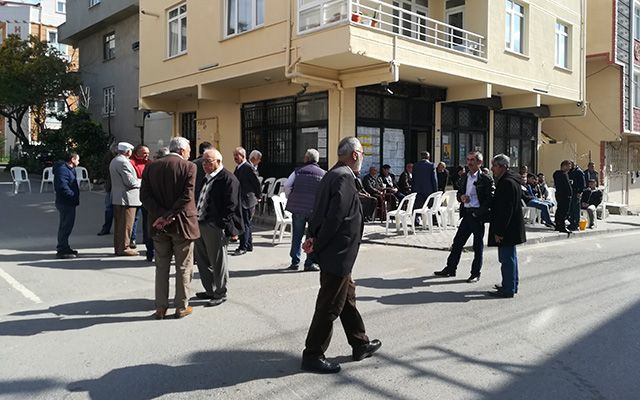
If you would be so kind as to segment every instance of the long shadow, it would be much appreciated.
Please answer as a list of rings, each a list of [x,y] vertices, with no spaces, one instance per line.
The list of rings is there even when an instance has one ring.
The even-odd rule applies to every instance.
[[[6,255],[0,255],[0,262],[27,262],[36,261],[57,260],[55,251],[45,254],[41,253],[25,253]],[[100,258],[108,257],[112,254],[102,253],[85,253],[80,250],[79,257],[73,260],[85,259]]]
[[[149,267],[154,266],[143,258],[117,258],[104,259],[87,259],[79,258],[68,260],[63,260],[36,262],[22,263],[18,265],[40,268],[76,270],[99,270],[116,269],[139,268]]]
[[[640,227],[640,223],[629,222],[625,221],[610,221],[612,222],[607,222],[607,224],[616,225],[624,225],[636,227]]]
[[[442,280],[442,278],[435,276],[424,276],[426,277],[406,278],[387,279],[381,278],[365,278],[356,280],[356,285],[359,286],[380,289],[409,289],[419,287],[426,287],[434,285],[441,285],[461,283],[467,282],[463,279],[456,279],[452,280],[450,279]],[[437,281],[433,280],[440,279]]]
[[[226,351],[217,351],[199,352],[192,355],[186,365],[172,366],[157,364],[148,364],[131,366],[112,370],[100,378],[74,382],[68,385],[67,389],[72,392],[88,392],[89,397],[94,400],[128,399],[133,400],[141,400],[154,399],[165,395],[203,390],[213,390],[259,380],[274,379],[290,376],[300,373],[300,356],[282,352],[272,351],[230,350]]]
[[[26,319],[0,322],[0,336],[32,336],[41,333],[84,329],[95,325],[115,323],[123,323],[150,320],[150,317],[145,316],[141,317],[104,317],[76,318],[54,317],[46,318]]]
[[[61,316],[94,315],[102,315],[123,314],[133,312],[150,311],[154,309],[154,301],[149,299],[144,299],[140,298],[138,299],[97,300],[57,305],[49,307],[44,309],[15,312],[9,315],[14,316],[27,316],[43,314],[53,314]]]
[[[395,294],[378,297],[370,296],[361,296],[357,297],[357,301],[376,301],[382,304],[389,305],[413,305],[439,303],[464,303],[476,300],[488,300],[492,297],[488,297],[485,292],[478,291],[456,292],[450,291],[438,292],[423,291],[417,292]]]
[[[290,271],[285,268],[279,269],[268,269],[252,270],[248,270],[230,271],[228,275],[232,278],[246,278],[262,276],[269,275],[274,275],[291,273],[293,271]]]
[[[18,379],[20,380],[0,381],[0,392],[4,395],[18,394],[25,395],[24,398],[28,398],[31,396],[25,396],[28,394],[35,394],[46,391],[55,387],[63,385],[62,383],[51,379]]]

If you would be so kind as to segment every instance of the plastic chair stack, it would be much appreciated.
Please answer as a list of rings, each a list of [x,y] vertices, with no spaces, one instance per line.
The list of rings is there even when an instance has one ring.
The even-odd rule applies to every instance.
[[[443,194],[444,193],[437,191],[428,196],[422,208],[413,211],[413,219],[420,215],[422,219],[423,229],[428,227],[430,233],[432,233],[434,228],[433,225],[433,218],[435,215],[439,230],[443,228],[443,214],[441,209]]]
[[[76,173],[76,177],[80,190],[82,187],[82,183],[87,183],[88,189],[90,191],[92,190],[92,186],[90,181],[88,172],[86,168],[79,166],[75,168]]]
[[[14,188],[14,194],[18,194],[20,185],[27,183],[29,189],[29,193],[31,193],[31,186],[27,170],[22,167],[11,167],[10,171],[13,182]]]
[[[285,211],[282,197],[279,195],[273,195],[271,198],[274,206],[274,210],[276,218],[276,222],[273,233],[272,244],[275,244],[276,236],[278,234],[278,243],[281,242],[285,232],[287,225],[292,231],[292,218],[291,214]]]
[[[41,192],[42,194],[45,184],[51,184],[53,189],[54,182],[54,178],[53,169],[52,167],[46,167],[43,171],[40,190],[40,194]]]
[[[410,225],[415,235],[415,225],[414,218],[412,218],[412,213],[417,193],[412,193],[402,198],[402,199],[396,210],[387,212],[385,224],[385,232],[388,236],[389,225],[392,219],[394,220],[397,232],[399,232],[402,226],[404,236],[408,236],[408,228]]]

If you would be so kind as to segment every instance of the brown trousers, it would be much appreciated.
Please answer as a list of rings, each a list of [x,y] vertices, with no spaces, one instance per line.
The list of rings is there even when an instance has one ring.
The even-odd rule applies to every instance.
[[[113,205],[114,221],[114,249],[116,255],[121,255],[129,247],[133,223],[134,223],[137,207],[133,207],[117,205]]]
[[[329,345],[332,335],[333,321],[339,317],[343,326],[349,344],[354,347],[368,343],[369,339],[365,332],[365,327],[361,316],[356,307],[355,286],[350,274],[342,277],[320,271],[320,288],[317,299],[315,312],[307,335],[303,357],[323,357]]]
[[[194,252],[194,241],[186,239],[178,233],[154,232],[153,237],[155,252],[156,275],[155,280],[155,300],[156,308],[168,308],[170,269],[172,257],[175,256],[176,273],[175,276],[175,291],[174,304],[177,309],[184,309],[189,305],[190,288],[192,276]]]

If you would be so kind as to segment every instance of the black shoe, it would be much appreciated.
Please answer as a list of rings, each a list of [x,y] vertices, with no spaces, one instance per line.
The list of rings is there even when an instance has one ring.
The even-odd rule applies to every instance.
[[[299,269],[299,265],[295,264],[292,264],[286,269],[291,270],[297,271]]]
[[[110,234],[110,232],[108,231],[102,230],[96,234],[99,236],[101,236]]]
[[[353,348],[352,357],[354,361],[360,361],[364,359],[372,356],[382,345],[381,341],[377,339],[373,339],[369,343]]]
[[[211,307],[220,305],[225,302],[226,302],[227,298],[225,294],[224,296],[220,297],[213,297],[206,305],[207,307]]]
[[[546,227],[555,229],[555,225],[552,223],[544,223],[544,224]]]
[[[194,295],[199,299],[204,299],[209,300],[213,298],[213,294],[210,294],[206,292],[198,292]]]
[[[312,264],[304,267],[304,271],[320,271],[319,265],[314,263]]]
[[[478,275],[472,275],[465,281],[468,283],[475,283],[479,282],[480,278],[480,277],[479,273]]]
[[[515,294],[511,293],[506,293],[501,290],[497,290],[495,291],[490,291],[486,293],[491,296],[501,298],[513,298]]]
[[[301,365],[301,369],[306,371],[323,374],[337,373],[342,369],[338,363],[333,363],[328,361],[323,357],[319,358],[305,357],[304,356]]]
[[[243,255],[247,253],[247,250],[243,249],[237,249],[230,255],[234,256],[238,256]]]
[[[137,247],[136,241],[135,240],[131,240],[129,246],[130,249],[136,249]]]
[[[494,288],[497,289],[499,291],[503,290],[502,289],[502,285],[496,284],[495,283]],[[517,294],[518,292],[516,289],[515,293]]]
[[[73,259],[77,258],[77,255],[72,253],[64,252],[59,252],[57,253],[56,254],[56,258],[61,259]]]
[[[454,272],[450,272],[450,271],[446,266],[443,270],[434,272],[434,275],[438,276],[447,277],[455,277],[456,275],[456,273]]]

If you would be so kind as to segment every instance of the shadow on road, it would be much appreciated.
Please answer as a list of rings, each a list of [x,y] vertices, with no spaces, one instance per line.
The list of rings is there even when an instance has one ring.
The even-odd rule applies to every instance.
[[[461,283],[465,283],[465,279],[450,279],[433,276],[426,276],[424,277],[408,278],[386,279],[377,277],[358,279],[355,284],[358,286],[380,289],[409,289],[419,287],[426,287],[434,285],[441,285]]]
[[[10,395],[18,395],[16,394],[24,395],[24,398],[30,398],[25,394],[33,394],[43,392],[62,385],[62,383],[51,379],[16,379],[8,381],[0,381],[0,393],[5,396]]]
[[[455,292],[451,291],[437,292],[425,291],[420,292],[402,293],[383,296],[379,297],[369,296],[361,296],[357,297],[357,301],[376,301],[379,303],[387,305],[413,305],[439,303],[464,303],[476,300],[488,300],[493,298],[486,295],[486,292],[480,291]]]
[[[83,259],[82,256],[78,258],[70,260],[63,260],[22,263],[18,265],[40,268],[78,270],[101,270],[114,269],[137,268],[153,267],[153,264],[140,257],[99,259]]]
[[[0,255],[0,262],[27,262],[36,261],[57,260],[55,249],[49,253],[33,253],[25,252],[18,254],[4,255]],[[102,253],[87,253],[81,252],[75,260],[76,261],[85,259],[86,262],[88,259],[92,259],[108,257],[110,256],[110,254]]]
[[[57,305],[45,309],[24,311],[16,312],[9,315],[14,316],[26,316],[44,314],[50,313],[51,314],[72,316],[83,315],[103,315],[122,314],[126,313],[147,311],[151,312],[154,308],[154,301],[150,299],[143,299],[96,300]]]
[[[228,387],[251,381],[274,379],[290,376],[300,373],[300,355],[274,351],[227,350],[229,351],[215,351],[199,352],[192,355],[188,363],[184,365],[173,366],[158,364],[148,364],[131,366],[112,370],[98,379],[74,382],[68,385],[68,390],[72,392],[88,392],[89,397],[94,400],[128,399],[135,400],[154,399],[168,394],[183,393],[201,390],[211,390]],[[237,396],[241,393],[233,392]],[[223,398],[225,394],[219,393]]]
[[[278,269],[267,269],[251,270],[247,270],[229,271],[229,276],[232,278],[246,278],[262,276],[267,275],[272,275],[292,273],[292,271],[290,271],[285,268],[280,268]]]

